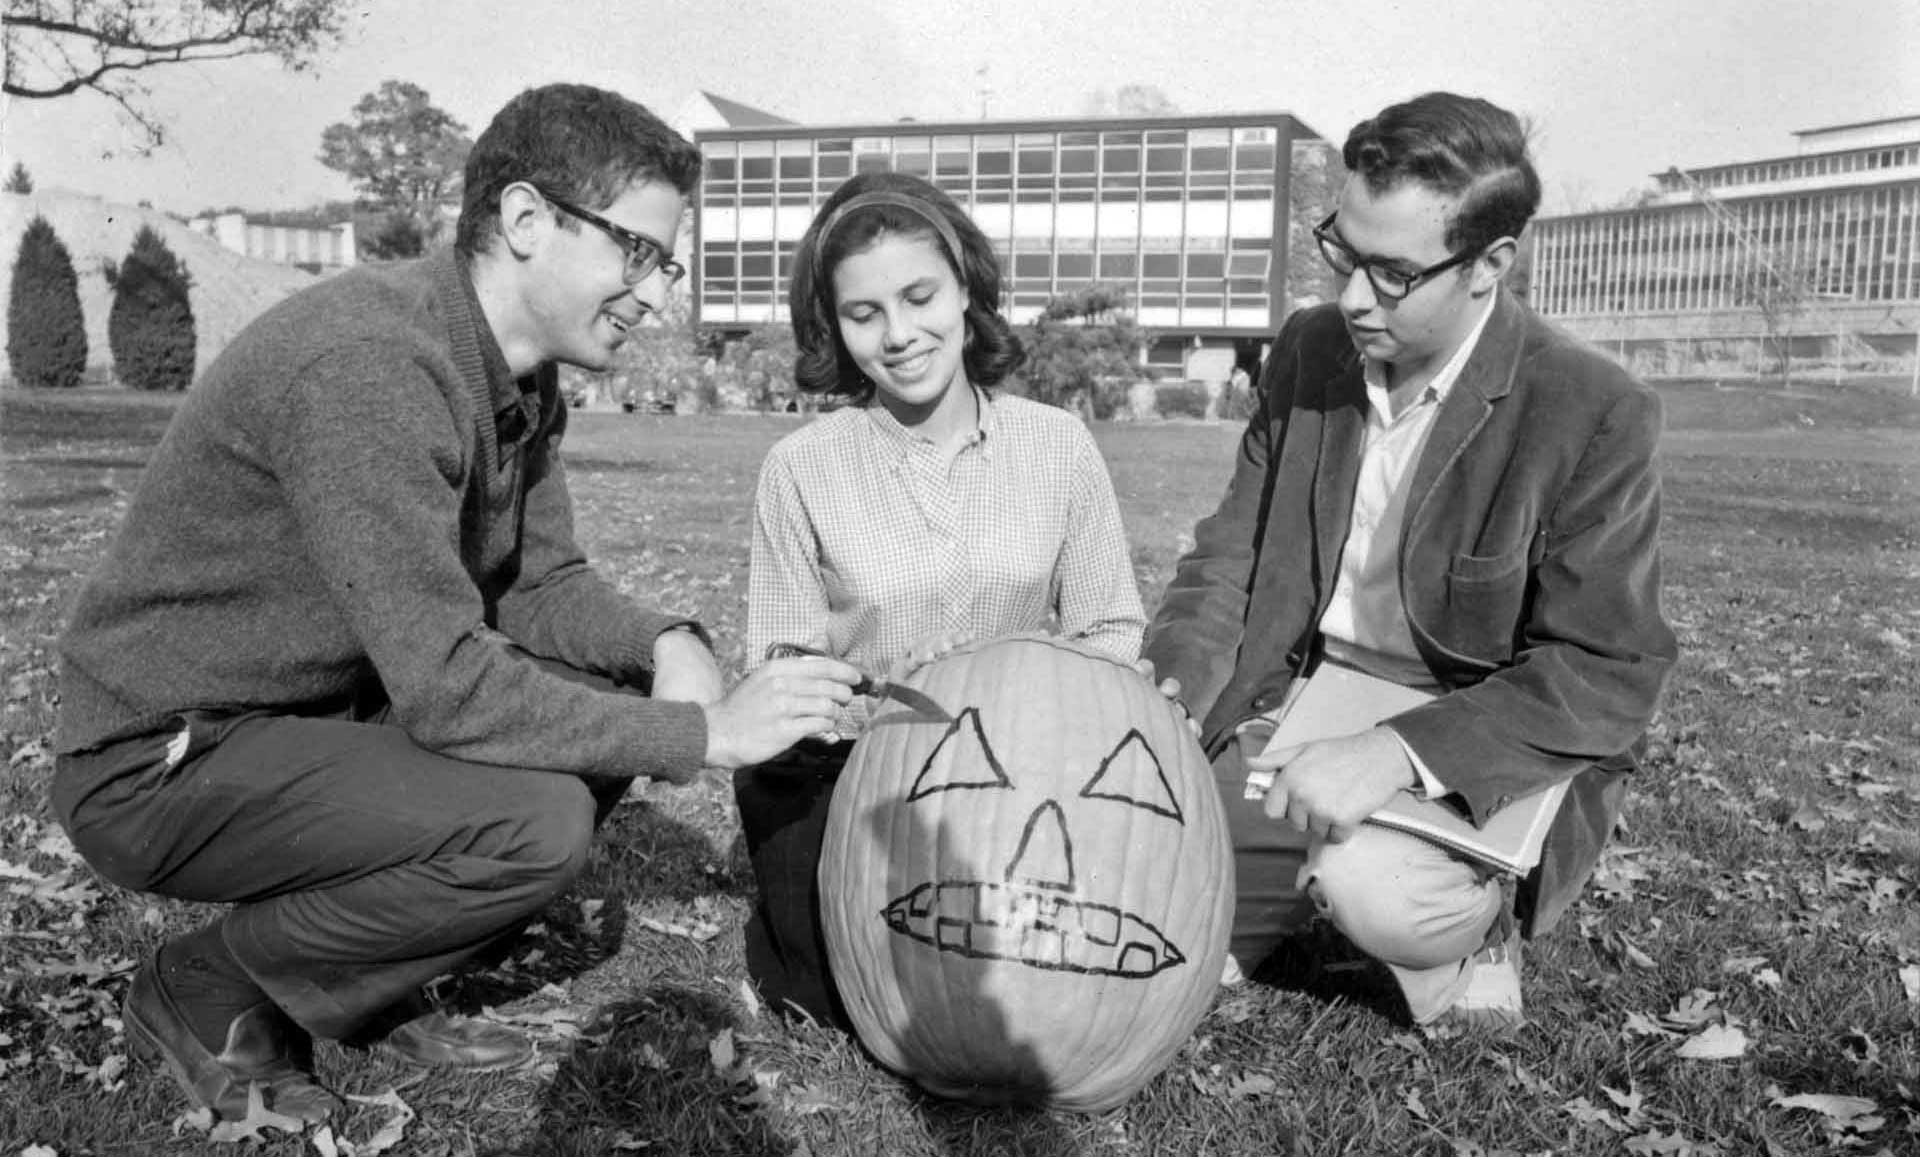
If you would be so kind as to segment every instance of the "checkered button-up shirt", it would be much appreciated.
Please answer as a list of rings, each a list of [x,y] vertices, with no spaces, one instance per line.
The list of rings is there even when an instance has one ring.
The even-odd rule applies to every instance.
[[[847,408],[824,415],[774,445],[761,468],[756,499],[748,596],[748,656],[756,664],[773,641],[805,642],[824,635],[828,651],[871,673],[884,674],[920,640],[948,631],[980,639],[1021,631],[1054,630],[1130,662],[1139,652],[1145,622],[1114,490],[1097,446],[1083,424],[1064,411],[1005,394],[982,398],[979,423],[955,454],[902,426],[881,406]],[[857,699],[837,727],[842,735],[858,735],[867,712]]]

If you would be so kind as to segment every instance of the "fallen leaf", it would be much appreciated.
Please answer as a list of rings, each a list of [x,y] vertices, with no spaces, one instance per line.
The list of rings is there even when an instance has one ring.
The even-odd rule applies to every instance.
[[[1787,826],[1811,833],[1821,832],[1827,825],[1827,820],[1818,808],[1810,803],[1803,803],[1788,817]]]
[[[1694,1142],[1678,1132],[1664,1135],[1655,1129],[1626,1141],[1624,1147],[1628,1152],[1650,1154],[1675,1154],[1681,1157],[1704,1157],[1720,1152],[1716,1146]]]
[[[1863,1118],[1875,1112],[1878,1108],[1877,1102],[1866,1098],[1829,1094],[1801,1094],[1790,1097],[1774,1097],[1771,1102],[1774,1106],[1786,1109],[1802,1109],[1818,1113],[1823,1116],[1841,1122]]]
[[[1228,1096],[1235,1099],[1250,1099],[1272,1095],[1278,1091],[1278,1084],[1273,1078],[1264,1074],[1255,1073],[1247,1076],[1229,1087]]]
[[[1899,968],[1899,976],[1909,1003],[1920,1003],[1920,965],[1907,965]]]
[[[59,1157],[58,1151],[48,1146],[37,1144],[27,1146],[21,1150],[20,1157]]]
[[[1671,1037],[1679,1034],[1665,1027],[1648,1014],[1637,1011],[1629,1011],[1623,1031],[1628,1035],[1641,1036]]]
[[[633,922],[643,928],[664,934],[684,938],[703,943],[719,935],[721,928],[719,924],[704,921],[682,922],[662,921],[647,917],[639,917]]]
[[[711,1066],[716,1072],[730,1076],[737,1063],[738,1058],[732,1029],[727,1027],[710,1039],[708,1048]]]
[[[372,1157],[395,1147],[404,1139],[406,1128],[416,1117],[415,1111],[401,1098],[396,1090],[390,1089],[384,1093],[372,1096],[350,1095],[348,1099],[363,1104],[391,1109],[391,1113],[373,1137],[354,1146],[355,1157]]]
[[[1616,1132],[1626,1132],[1630,1129],[1623,1121],[1610,1111],[1595,1105],[1586,1097],[1581,1096],[1563,1103],[1560,1108],[1569,1114],[1574,1120],[1583,1124],[1596,1124]]]
[[[1417,1088],[1409,1088],[1403,1099],[1403,1103],[1411,1115],[1421,1121],[1431,1120],[1429,1111],[1424,1105]]]
[[[305,1130],[307,1124],[298,1118],[285,1115],[266,1108],[261,1084],[257,1081],[249,1082],[246,1114],[240,1121],[220,1121],[207,1131],[208,1140],[217,1143],[234,1143],[242,1141],[265,1141],[271,1138],[262,1135],[262,1129],[298,1135]]]
[[[1745,1034],[1737,1028],[1727,1025],[1712,1025],[1681,1044],[1675,1054],[1683,1059],[1702,1060],[1730,1059],[1744,1055],[1750,1043]]]

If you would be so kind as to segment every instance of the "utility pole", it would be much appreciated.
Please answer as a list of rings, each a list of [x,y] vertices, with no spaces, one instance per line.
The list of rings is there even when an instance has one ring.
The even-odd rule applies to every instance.
[[[980,104],[979,119],[983,121],[989,119],[990,98],[993,91],[988,82],[988,65],[982,64],[975,71],[977,82],[976,91]]]

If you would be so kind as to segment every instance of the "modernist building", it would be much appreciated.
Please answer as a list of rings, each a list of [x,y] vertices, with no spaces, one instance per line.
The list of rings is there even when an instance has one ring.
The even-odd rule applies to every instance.
[[[1137,320],[1155,336],[1147,361],[1175,375],[1224,380],[1236,362],[1252,366],[1288,310],[1289,185],[1295,146],[1321,140],[1310,128],[1286,113],[1135,118],[800,126],[746,109],[775,123],[741,123],[708,95],[728,125],[692,128],[707,165],[694,228],[693,294],[698,322],[723,329],[787,322],[786,293],[795,246],[818,208],[838,185],[857,172],[894,170],[924,176],[964,205],[998,249],[1007,277],[1004,305],[1015,324],[1030,321],[1055,294],[1098,281],[1129,290]]]
[[[227,249],[255,259],[304,268],[316,273],[336,271],[357,264],[355,226],[351,220],[323,228],[292,227],[251,221],[241,212],[232,211],[195,218],[187,223],[189,228],[212,238]]]
[[[1752,363],[1761,346],[1785,342],[1797,357],[1812,357],[1838,368],[1869,367],[1914,355],[1920,332],[1920,115],[1801,131],[1796,154],[1656,174],[1657,188],[1634,208],[1542,218],[1533,227],[1530,302],[1540,311],[1648,372],[1699,372]]]

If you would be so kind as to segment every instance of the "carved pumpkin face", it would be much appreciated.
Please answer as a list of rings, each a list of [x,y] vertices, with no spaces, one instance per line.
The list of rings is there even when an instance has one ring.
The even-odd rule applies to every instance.
[[[1202,1016],[1218,983],[1233,901],[1231,857],[1224,812],[1207,763],[1177,710],[1131,667],[1061,639],[1019,635],[959,651],[916,673],[911,681],[955,717],[935,723],[906,711],[882,710],[859,742],[835,791],[821,867],[823,916],[833,972],[856,1031],[880,1060],[937,1093],[983,1102],[1034,1101],[1090,1110],[1117,1104],[1162,1068]]]
[[[890,930],[940,950],[974,958],[1015,961],[1028,967],[1141,979],[1186,962],[1186,955],[1143,916],[1087,895],[1081,888],[1073,835],[1063,803],[1049,794],[1026,817],[1005,867],[980,879],[948,878],[922,883],[888,903],[881,914]],[[908,788],[904,802],[910,806],[930,799],[937,806],[965,806],[948,792],[1019,792],[1015,778],[992,748],[977,707],[966,707],[947,729]],[[1161,763],[1137,728],[1129,728],[1076,792],[1077,797],[1142,809],[1170,824],[1184,825],[1184,815]],[[1058,784],[1055,775],[1036,776],[1048,789]],[[1100,823],[1099,809],[1089,809],[1088,822]]]

